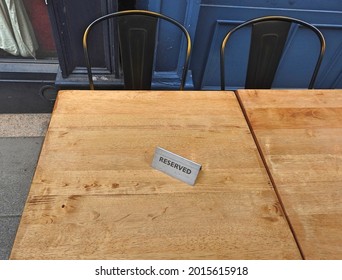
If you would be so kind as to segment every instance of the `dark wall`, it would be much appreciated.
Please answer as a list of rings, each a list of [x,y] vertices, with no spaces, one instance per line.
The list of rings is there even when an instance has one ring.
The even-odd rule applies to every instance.
[[[316,83],[316,88],[342,88],[342,2],[338,0],[325,1],[315,0],[240,0],[202,0],[198,19],[191,66],[195,87],[199,89],[218,89],[220,84],[219,55],[220,45],[225,34],[235,26],[242,22],[256,17],[268,15],[284,15],[298,18],[313,24],[320,29],[325,37],[327,45],[326,53]],[[302,47],[298,55],[292,55],[294,46],[291,42],[287,47],[288,51],[281,63],[275,83],[275,87],[300,87],[306,88],[310,74],[307,70],[312,63],[311,57],[318,46],[317,42],[311,40],[303,30],[296,30],[291,35],[293,39],[299,39],[297,46]],[[230,74],[226,78],[227,84],[231,89],[242,87],[244,82],[249,43],[248,39],[239,39],[234,45],[236,53],[231,53]]]
[[[135,9],[136,7],[136,0],[118,0],[118,10],[120,11],[124,10],[128,10]]]

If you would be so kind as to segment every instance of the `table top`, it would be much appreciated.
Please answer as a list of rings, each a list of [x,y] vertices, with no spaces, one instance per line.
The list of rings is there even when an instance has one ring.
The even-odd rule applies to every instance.
[[[342,259],[342,90],[239,90],[237,93],[265,159],[281,201],[300,245],[304,259]]]
[[[237,100],[233,92],[182,91],[60,91],[58,96],[11,254],[11,259],[300,259],[301,255],[253,140]],[[150,167],[156,146],[161,147],[201,164],[202,168],[194,186],[190,186]]]

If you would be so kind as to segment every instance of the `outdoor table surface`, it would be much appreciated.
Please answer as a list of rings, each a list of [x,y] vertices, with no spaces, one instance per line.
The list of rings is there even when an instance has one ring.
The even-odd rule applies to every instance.
[[[279,198],[282,203],[302,252],[304,259],[342,259],[342,90],[239,90],[237,93],[250,125],[265,161]]]
[[[263,164],[234,92],[214,91],[102,91],[68,90],[59,92],[11,254],[11,259],[262,259],[302,259],[300,251]],[[190,186],[151,167],[152,159],[157,145],[200,164],[202,168],[194,186]]]

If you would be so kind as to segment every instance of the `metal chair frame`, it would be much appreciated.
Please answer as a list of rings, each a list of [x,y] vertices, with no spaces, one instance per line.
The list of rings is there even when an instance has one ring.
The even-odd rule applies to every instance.
[[[282,25],[283,30],[276,34],[277,35],[283,36],[283,44],[279,46],[274,50],[279,53],[273,65],[275,71],[272,73],[273,77],[267,77],[268,80],[262,86],[257,88],[270,88],[282,54],[284,45],[286,41],[289,29],[292,23],[297,24],[307,27],[312,30],[317,36],[320,42],[321,47],[311,79],[308,88],[311,89],[313,88],[325,51],[326,45],[324,37],[322,33],[314,26],[304,21],[297,19],[289,17],[283,16],[264,16],[247,21],[237,26],[228,32],[224,38],[221,44],[220,55],[220,64],[221,86],[221,90],[225,90],[225,61],[224,63],[225,50],[227,43],[233,33],[242,28],[247,26],[251,26],[254,28],[256,24],[268,22],[269,26],[274,25],[275,22],[288,22],[287,26]],[[248,83],[252,84],[244,88],[254,88],[253,83],[255,84],[255,81],[250,83],[247,72],[246,84]],[[253,42],[251,41],[249,62],[248,69],[250,69],[251,57],[251,50]],[[258,31],[262,34],[262,29]],[[252,37],[253,35],[253,29],[252,31]],[[253,65],[254,68],[257,65]]]
[[[175,20],[167,16],[154,12],[142,10],[126,10],[105,15],[95,20],[89,24],[84,33],[83,38],[83,47],[88,76],[89,84],[91,90],[94,90],[95,86],[94,85],[93,77],[90,60],[88,48],[88,36],[93,27],[99,23],[109,19],[130,16],[140,16],[144,17],[153,18],[159,21],[160,19],[165,20],[173,24],[179,28],[185,36],[186,40],[186,54],[182,72],[181,80],[180,85],[180,90],[184,90],[188,70],[189,66],[189,62],[190,58],[192,45],[190,36],[186,28],[181,24]],[[143,88],[136,88],[131,85],[127,85],[125,80],[125,89],[141,89]],[[125,79],[125,73],[124,76]]]

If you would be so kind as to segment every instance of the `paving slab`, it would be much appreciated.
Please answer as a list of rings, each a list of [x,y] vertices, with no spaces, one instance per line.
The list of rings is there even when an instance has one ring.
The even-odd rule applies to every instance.
[[[44,137],[33,137],[23,138],[19,138],[0,138],[0,217],[6,216],[21,215],[31,183],[37,163]]]
[[[19,216],[10,216],[8,217],[0,217],[0,260],[5,260],[9,259],[10,254],[13,244],[17,230],[19,224],[20,218]]]
[[[44,136],[48,127],[51,118],[51,114],[0,114],[0,137],[39,137]]]

